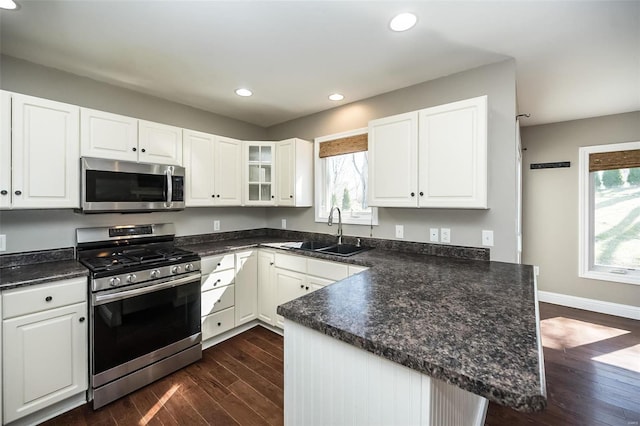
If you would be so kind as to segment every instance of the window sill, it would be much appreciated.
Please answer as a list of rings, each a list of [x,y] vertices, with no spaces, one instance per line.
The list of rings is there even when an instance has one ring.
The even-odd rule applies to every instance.
[[[377,227],[378,223],[377,217],[374,217],[373,222],[370,217],[360,219],[348,217],[346,219],[343,215],[342,220],[342,225],[354,225],[369,226],[373,225]],[[329,217],[316,217],[315,220],[316,223],[327,223]],[[337,213],[334,217],[334,225],[338,225]]]
[[[591,279],[629,284],[640,285],[640,272],[636,271],[629,271],[625,274],[621,274],[600,270],[591,270],[587,271],[583,271],[578,275],[583,278]]]

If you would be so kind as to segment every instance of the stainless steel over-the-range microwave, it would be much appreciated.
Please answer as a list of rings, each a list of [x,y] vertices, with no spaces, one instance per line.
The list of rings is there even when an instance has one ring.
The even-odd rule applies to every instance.
[[[81,161],[81,210],[85,213],[169,211],[184,209],[184,181],[185,171],[183,167],[171,165],[149,164],[103,159],[83,157]]]

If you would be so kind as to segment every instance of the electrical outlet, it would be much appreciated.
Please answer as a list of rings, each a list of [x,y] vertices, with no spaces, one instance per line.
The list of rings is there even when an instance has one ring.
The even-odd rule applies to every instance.
[[[439,242],[439,232],[438,228],[430,228],[429,232],[430,238],[430,242]]]
[[[220,221],[218,220],[214,220],[214,231],[220,231]]]
[[[287,227],[287,223],[286,219],[282,219],[281,222],[281,227],[282,229],[286,229]]]
[[[404,229],[403,225],[396,225],[395,228],[395,234],[396,238],[404,238]]]
[[[450,243],[451,241],[451,232],[450,228],[441,228],[440,230],[441,242],[444,243]]]
[[[6,251],[6,235],[0,235],[0,252],[2,252]]]
[[[482,230],[482,245],[485,246],[493,246],[494,244],[494,240],[493,231],[491,230]]]

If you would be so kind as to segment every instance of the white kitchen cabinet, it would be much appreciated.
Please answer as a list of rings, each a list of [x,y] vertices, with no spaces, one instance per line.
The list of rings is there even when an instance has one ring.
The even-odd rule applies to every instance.
[[[187,207],[198,206],[238,206],[242,204],[242,141],[184,129],[184,152],[183,156],[186,171],[185,188],[185,203]]]
[[[276,205],[281,206],[308,207],[312,206],[313,193],[313,143],[300,139],[294,138],[278,142],[276,146],[276,174],[277,178]]]
[[[16,208],[78,208],[80,199],[79,192],[79,107],[24,95],[11,94],[11,119],[12,123],[11,138],[11,207]]]
[[[146,163],[153,163],[183,166],[183,150],[182,129],[178,127],[142,120],[138,120],[138,161]]]
[[[11,93],[4,91],[0,91],[0,208],[9,208],[11,205]]]
[[[201,259],[201,324],[202,340],[204,341],[235,327],[234,313],[235,297],[235,254],[224,254],[222,255],[208,256]]]
[[[420,207],[453,208],[487,208],[487,96],[483,96],[426,109],[419,111],[419,173]]]
[[[275,325],[276,305],[276,295],[277,295],[275,283],[275,257],[273,252],[260,249],[258,255],[258,319],[270,325]]]
[[[235,301],[235,324],[238,326],[258,318],[258,260],[257,249],[236,254]]]
[[[371,121],[369,127],[369,202],[370,206],[393,207],[459,208],[487,208],[487,95],[475,98]]]
[[[309,289],[307,282],[306,275],[300,272],[296,272],[276,267],[274,272],[276,287],[276,301],[275,306],[282,304],[295,299],[305,294]],[[283,328],[284,326],[284,318],[276,313],[276,326]]]
[[[245,141],[244,146],[245,175],[244,202],[245,205],[260,205],[264,206],[275,205],[276,191],[275,185],[276,179],[276,170],[274,166],[275,160],[275,142],[267,142]]]
[[[230,307],[202,318],[202,323],[201,328],[203,341],[233,329],[235,326],[234,318],[235,319],[234,307]]]
[[[315,291],[335,282],[335,280],[327,279],[314,276],[307,276],[307,283],[305,287],[306,293]]]
[[[80,114],[81,118],[80,125],[81,156],[138,162],[138,120],[134,118],[86,108],[81,108]]]
[[[3,422],[8,423],[37,412],[61,401],[86,392],[88,385],[88,340],[86,288],[86,278],[73,279],[4,291],[2,295],[3,309],[2,337],[3,401]]]
[[[369,122],[368,144],[369,178],[368,182],[369,196],[369,205],[383,207],[417,207],[418,147],[418,120],[417,111],[383,118]]]

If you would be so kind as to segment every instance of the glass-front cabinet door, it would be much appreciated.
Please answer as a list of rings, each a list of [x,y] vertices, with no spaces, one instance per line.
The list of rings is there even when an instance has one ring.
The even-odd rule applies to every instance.
[[[245,193],[245,205],[271,205],[275,204],[275,170],[274,166],[275,152],[275,144],[272,142],[261,142],[245,141],[245,148],[246,169],[247,175]]]

